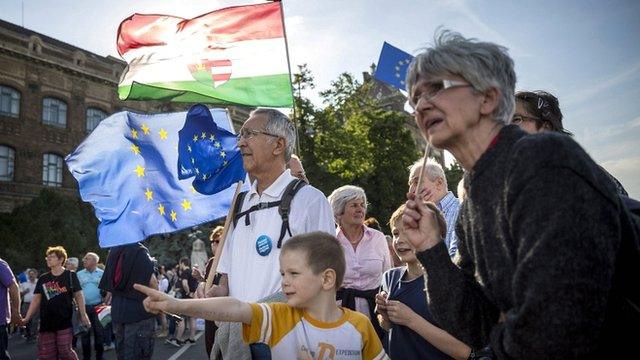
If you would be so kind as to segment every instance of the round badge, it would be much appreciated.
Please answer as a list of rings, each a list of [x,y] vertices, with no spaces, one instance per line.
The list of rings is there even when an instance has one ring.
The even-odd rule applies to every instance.
[[[266,235],[262,235],[257,238],[256,243],[256,250],[258,254],[262,256],[266,256],[271,252],[272,248],[272,240]]]

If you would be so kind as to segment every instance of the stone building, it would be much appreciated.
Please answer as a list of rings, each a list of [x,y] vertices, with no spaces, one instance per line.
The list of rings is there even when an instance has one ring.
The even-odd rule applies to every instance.
[[[0,212],[10,212],[15,206],[29,201],[37,195],[44,186],[54,187],[67,194],[77,195],[77,183],[68,170],[63,160],[97,125],[102,119],[118,111],[127,110],[146,113],[154,113],[185,110],[189,104],[148,101],[119,101],[117,93],[118,81],[126,66],[125,62],[111,56],[104,57],[19,26],[0,20]],[[241,108],[229,109],[236,128],[246,119],[249,110]]]

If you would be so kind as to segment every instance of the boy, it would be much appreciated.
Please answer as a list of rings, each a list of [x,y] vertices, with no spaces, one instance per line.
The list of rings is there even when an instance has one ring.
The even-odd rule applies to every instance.
[[[135,288],[149,297],[143,301],[147,311],[157,313],[161,311],[203,318],[208,320],[238,322],[243,322],[243,335],[245,343],[264,343],[270,346],[273,359],[315,358],[320,359],[327,357],[337,359],[388,359],[370,322],[363,314],[336,306],[336,290],[340,287],[345,271],[345,260],[341,245],[332,235],[320,231],[291,237],[282,247],[279,259],[282,279],[281,287],[289,303],[247,303],[228,297],[197,299],[174,299],[161,292],[136,284]]]
[[[376,297],[378,319],[382,328],[389,331],[388,338],[387,351],[392,359],[468,359],[470,352],[470,348],[434,324],[434,320],[429,309],[424,289],[426,285],[422,268],[415,255],[415,251],[407,240],[403,232],[402,215],[405,207],[403,204],[393,213],[389,222],[392,232],[394,249],[404,266],[395,268],[386,272],[383,277],[382,290]],[[441,230],[441,236],[446,236],[446,226],[442,213],[431,203],[426,203],[436,215]]]

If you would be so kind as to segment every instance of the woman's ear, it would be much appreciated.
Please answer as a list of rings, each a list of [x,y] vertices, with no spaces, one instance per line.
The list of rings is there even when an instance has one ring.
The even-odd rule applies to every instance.
[[[483,93],[484,96],[481,104],[480,111],[481,114],[487,116],[492,114],[495,109],[498,105],[500,98],[501,93],[497,88],[491,87]]]

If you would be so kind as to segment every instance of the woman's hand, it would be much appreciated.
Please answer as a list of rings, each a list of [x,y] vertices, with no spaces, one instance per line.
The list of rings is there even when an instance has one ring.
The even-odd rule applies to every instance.
[[[429,202],[425,203],[416,199],[414,193],[407,193],[408,200],[405,207],[402,218],[403,224],[403,230],[408,240],[417,251],[423,251],[436,245],[443,240],[440,235],[441,230],[436,217],[437,208],[433,203]]]
[[[403,303],[399,301],[393,300],[389,300],[386,307],[389,320],[396,324],[405,326],[410,327],[411,323],[417,314],[413,310]]]
[[[91,328],[91,323],[86,313],[86,311],[83,315],[82,313],[80,319],[83,325],[88,328]]]
[[[134,288],[148,297],[144,299],[143,303],[145,310],[150,313],[157,314],[161,312],[172,312],[168,310],[172,304],[179,300],[177,300],[160,291],[152,289],[146,286],[138,284],[134,284]]]

